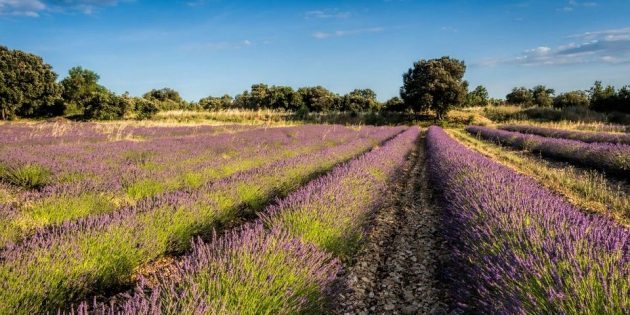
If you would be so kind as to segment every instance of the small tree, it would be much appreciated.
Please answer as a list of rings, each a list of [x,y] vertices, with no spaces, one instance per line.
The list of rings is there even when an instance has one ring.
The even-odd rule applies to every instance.
[[[232,107],[233,100],[232,97],[227,94],[221,97],[216,97],[210,96],[203,98],[199,101],[199,105],[204,109],[209,110],[216,110],[227,109]]]
[[[531,91],[533,99],[534,104],[538,106],[545,107],[551,107],[553,104],[553,94],[555,93],[555,89],[549,89],[543,85],[536,85]]]
[[[369,89],[355,89],[349,93],[344,96],[342,100],[341,110],[356,112],[375,111],[379,110],[379,104],[376,98],[376,94],[373,90]]]
[[[483,106],[487,105],[489,101],[489,97],[488,92],[486,88],[480,85],[479,85],[472,91],[467,94],[465,104],[468,106]]]
[[[506,95],[506,102],[510,104],[517,105],[528,106],[532,105],[533,101],[533,96],[530,90],[524,87],[514,87],[510,93]]]
[[[403,100],[398,97],[393,97],[388,100],[382,105],[382,109],[383,111],[396,112],[403,112],[407,110],[407,108],[404,103]]]
[[[143,98],[154,101],[158,107],[162,110],[171,110],[184,109],[187,105],[186,101],[183,100],[180,95],[177,91],[171,88],[163,88],[161,89],[154,89],[144,94]]]
[[[431,110],[435,112],[437,119],[443,119],[451,107],[460,105],[464,100],[466,93],[466,85],[463,80],[466,67],[463,61],[446,56],[438,59],[422,60],[415,63],[403,76],[403,85],[400,91],[401,97],[407,106],[417,112]]]
[[[104,120],[111,120],[122,119],[124,115],[130,108],[130,103],[128,99],[123,97],[118,96],[108,91],[106,92],[101,92],[93,93],[90,98],[86,101],[85,106],[84,117],[89,119]]]
[[[134,110],[136,114],[137,119],[143,120],[145,119],[149,119],[155,116],[159,112],[159,108],[154,101],[145,99],[143,98],[137,97],[133,98]]]
[[[86,106],[91,100],[95,94],[108,93],[108,91],[105,87],[98,84],[100,77],[98,74],[93,71],[79,67],[73,67],[68,71],[68,76],[61,81],[61,85],[63,86],[63,92],[62,96],[66,106],[65,113],[70,115],[75,114],[83,114]]]
[[[578,107],[589,108],[589,99],[587,93],[583,91],[571,91],[569,92],[563,93],[559,95],[554,98],[553,103],[554,107],[559,108],[574,107]]]

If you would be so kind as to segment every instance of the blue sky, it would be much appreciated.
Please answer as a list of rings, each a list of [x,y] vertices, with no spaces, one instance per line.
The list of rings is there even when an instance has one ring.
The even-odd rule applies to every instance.
[[[152,88],[173,87],[190,101],[209,95],[236,94],[259,82],[278,85],[303,86],[322,85],[338,93],[345,93],[355,88],[373,88],[382,100],[398,94],[402,73],[418,60],[446,55],[465,60],[468,67],[465,77],[473,87],[479,84],[486,86],[492,96],[503,97],[514,86],[531,86],[542,83],[561,91],[589,88],[595,79],[618,86],[630,84],[630,1],[414,1],[410,0],[350,1],[234,1],[208,0],[168,1],[118,0],[0,0],[0,44],[40,55],[64,78],[69,68],[79,65],[100,73],[102,84],[119,93],[126,91],[138,96]]]

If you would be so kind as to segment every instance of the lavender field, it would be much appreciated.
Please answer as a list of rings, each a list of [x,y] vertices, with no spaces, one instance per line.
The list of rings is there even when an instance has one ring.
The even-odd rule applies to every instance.
[[[484,155],[437,128],[312,125],[270,127],[235,125],[207,126],[76,123],[12,123],[0,127],[0,314],[298,314],[302,313],[489,314],[626,314],[630,309],[630,234],[626,224],[604,214],[592,214],[555,190]],[[571,157],[589,166],[605,161],[625,172],[625,145],[582,143]],[[466,131],[509,144],[541,141],[540,148],[562,148],[544,144],[539,138],[569,146],[579,141],[521,135],[489,128],[469,127]],[[628,199],[623,189],[614,200]]]

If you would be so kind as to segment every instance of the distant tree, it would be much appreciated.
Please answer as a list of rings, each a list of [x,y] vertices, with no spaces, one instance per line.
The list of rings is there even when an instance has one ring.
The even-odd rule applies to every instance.
[[[533,101],[535,105],[543,107],[551,107],[553,104],[553,96],[556,90],[552,89],[549,89],[543,85],[536,85],[531,91],[533,97]]]
[[[124,96],[118,96],[111,92],[107,91],[108,92],[100,92],[94,93],[86,100],[85,105],[84,116],[89,119],[102,120],[109,120],[122,119],[127,111],[129,110],[132,104],[129,98]]]
[[[166,87],[161,89],[154,89],[144,94],[143,98],[154,101],[161,110],[172,110],[183,109],[187,107],[187,102],[182,99],[179,93],[175,90],[171,88]]]
[[[198,104],[204,109],[209,110],[216,110],[227,109],[232,107],[233,100],[232,97],[227,94],[221,97],[217,97],[209,96],[201,99]]]
[[[63,110],[63,105],[60,100],[61,88],[56,82],[57,74],[53,72],[52,67],[44,62],[42,58],[32,54],[17,50],[12,50],[0,45],[0,116],[3,120],[12,118],[17,115],[31,117],[60,115]]]
[[[630,85],[626,85],[621,88],[617,93],[617,97],[616,97],[618,105],[614,108],[616,111],[623,112],[623,113],[630,114]]]
[[[159,112],[159,108],[154,101],[139,97],[136,97],[132,99],[134,110],[136,114],[136,118],[140,120],[149,119],[155,116]]]
[[[398,97],[393,97],[388,100],[382,105],[382,110],[384,111],[397,112],[403,112],[407,110],[407,108],[404,103],[403,100]]]
[[[486,88],[480,85],[479,85],[472,91],[467,94],[466,97],[465,105],[468,106],[483,106],[487,105],[489,101],[489,97],[488,92]]]
[[[309,111],[321,112],[326,111],[332,110],[338,107],[339,101],[339,96],[320,86],[314,87],[305,87],[298,89],[297,93],[299,94],[301,98],[303,103]]]
[[[589,106],[589,98],[587,93],[583,91],[571,91],[564,93],[560,94],[554,98],[553,102],[553,106],[557,108],[575,107],[579,107],[588,108]]]
[[[604,87],[601,81],[596,81],[593,86],[589,91],[590,101],[590,105],[593,110],[599,111],[603,112],[612,111],[616,108],[616,99],[617,93],[614,87],[610,85]]]
[[[79,67],[73,67],[68,71],[68,76],[61,81],[61,85],[63,86],[63,98],[66,105],[66,114],[82,114],[87,104],[91,99],[94,94],[106,94],[110,92],[105,87],[98,84],[99,75],[93,71]]]
[[[466,95],[466,85],[463,80],[466,67],[463,61],[446,56],[438,59],[422,60],[415,63],[403,76],[403,85],[400,91],[401,97],[407,106],[417,112],[431,110],[435,112],[438,119],[444,118],[450,108],[458,106],[463,102]]]
[[[286,86],[271,86],[268,90],[268,98],[267,102],[271,109],[283,109],[287,110],[300,108],[292,104],[294,91],[292,87]]]
[[[527,106],[532,105],[534,101],[532,92],[528,89],[524,87],[514,87],[510,93],[506,95],[506,102],[510,104]]]
[[[380,105],[376,98],[376,94],[373,90],[369,89],[355,89],[349,93],[344,96],[342,100],[341,110],[356,112],[377,111]]]

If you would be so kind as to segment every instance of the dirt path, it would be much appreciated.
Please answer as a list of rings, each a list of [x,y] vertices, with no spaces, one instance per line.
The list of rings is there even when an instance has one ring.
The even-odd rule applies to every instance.
[[[439,213],[432,205],[425,168],[424,141],[421,141],[408,166],[408,176],[401,184],[391,201],[376,216],[367,242],[358,256],[356,263],[348,269],[343,285],[344,291],[336,297],[334,314],[448,314],[450,310],[447,304],[448,300],[439,280],[441,262],[446,256],[439,235]]]

